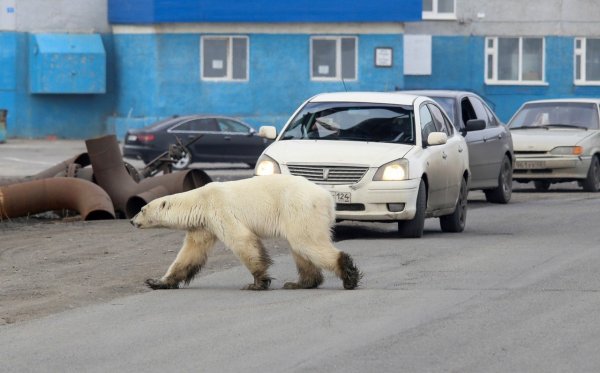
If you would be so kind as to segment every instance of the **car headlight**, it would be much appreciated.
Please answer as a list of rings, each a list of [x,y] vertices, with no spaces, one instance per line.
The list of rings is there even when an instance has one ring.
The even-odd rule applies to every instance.
[[[280,174],[281,172],[279,165],[276,161],[267,155],[263,154],[258,160],[255,168],[255,172],[254,172],[256,176],[263,176],[275,174]]]
[[[378,169],[373,178],[374,181],[392,181],[405,180],[409,178],[409,164],[408,160],[404,159],[400,159],[388,163],[383,165]]]
[[[550,151],[551,154],[556,155],[574,155],[578,156],[583,154],[583,147],[579,146],[559,146],[561,147],[556,147]]]

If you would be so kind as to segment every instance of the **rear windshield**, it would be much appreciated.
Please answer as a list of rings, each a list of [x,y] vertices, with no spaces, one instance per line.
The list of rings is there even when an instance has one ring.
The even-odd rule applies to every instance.
[[[549,127],[553,126],[566,127],[573,127],[591,129],[599,129],[598,109],[596,104],[591,103],[555,102],[553,103],[536,103],[526,104],[515,116],[508,125],[512,129],[534,127]]]
[[[353,103],[309,103],[295,116],[289,126],[287,126],[282,135],[281,140],[297,139],[316,140],[335,140],[354,141],[385,142],[409,144],[415,144],[414,114],[411,106]]]

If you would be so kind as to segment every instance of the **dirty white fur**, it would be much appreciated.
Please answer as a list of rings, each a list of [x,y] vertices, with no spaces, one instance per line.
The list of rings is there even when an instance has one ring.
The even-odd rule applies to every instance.
[[[192,278],[186,278],[186,268],[204,265],[208,253],[217,239],[221,241],[232,250],[256,277],[256,272],[265,271],[270,261],[259,239],[279,237],[288,239],[300,273],[303,268],[318,270],[323,269],[332,271],[342,279],[343,272],[338,263],[341,252],[332,245],[331,230],[335,220],[335,203],[328,191],[302,177],[286,175],[272,175],[227,182],[213,182],[197,189],[156,199],[147,204],[131,221],[138,228],[164,227],[188,231],[184,243],[174,262],[160,281],[173,283],[188,282]]]

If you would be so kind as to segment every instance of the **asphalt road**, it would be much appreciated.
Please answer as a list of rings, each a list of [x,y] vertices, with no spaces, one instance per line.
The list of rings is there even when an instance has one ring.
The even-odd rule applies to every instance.
[[[467,230],[460,234],[442,234],[437,220],[428,219],[423,239],[398,239],[392,225],[340,223],[336,229],[337,247],[351,254],[365,275],[361,289],[345,292],[340,281],[329,275],[321,289],[292,291],[280,289],[284,282],[295,279],[295,268],[289,255],[274,256],[272,291],[254,292],[238,290],[251,279],[245,267],[232,267],[197,279],[187,289],[148,292],[0,328],[0,372],[102,372],[113,371],[238,372],[242,371],[283,372],[317,371],[322,372],[591,372],[600,371],[600,237],[598,230],[600,195],[580,192],[573,184],[570,189],[553,189],[548,193],[535,193],[526,187],[515,192],[512,203],[503,206],[484,203],[481,192],[470,193]]]

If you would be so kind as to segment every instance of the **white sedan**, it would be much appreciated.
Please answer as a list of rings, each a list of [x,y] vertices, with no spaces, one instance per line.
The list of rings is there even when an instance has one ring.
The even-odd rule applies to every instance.
[[[536,190],[545,191],[553,183],[576,181],[585,191],[596,192],[600,190],[600,99],[562,99],[558,100],[542,100],[526,102],[515,114],[508,125],[513,137],[513,143],[516,160],[513,176],[514,181],[526,183],[533,181]]]
[[[400,234],[406,237],[422,237],[425,217],[439,217],[442,231],[459,232],[464,230],[466,219],[468,186],[470,178],[468,163],[468,150],[463,136],[456,132],[447,116],[437,103],[427,97],[395,93],[349,92],[318,94],[300,105],[277,137],[275,126],[262,126],[259,132],[264,137],[276,140],[263,152],[256,165],[255,175],[285,173],[303,176],[329,190],[335,198],[337,220],[380,221],[397,221]],[[471,130],[481,129],[475,125]]]

